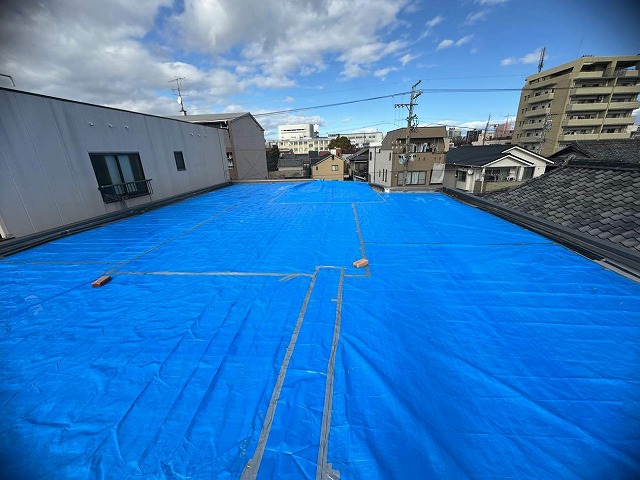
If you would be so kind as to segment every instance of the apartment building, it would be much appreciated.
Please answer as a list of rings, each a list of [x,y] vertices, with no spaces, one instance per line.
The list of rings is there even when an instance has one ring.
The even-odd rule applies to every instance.
[[[278,126],[278,140],[283,141],[287,140],[294,141],[317,136],[317,127],[313,124],[293,124],[289,125],[282,125]]]
[[[445,155],[449,148],[446,127],[417,127],[411,131],[409,149],[406,144],[406,128],[401,128],[388,132],[383,141],[380,149],[376,151],[376,158],[387,163],[384,169],[391,171],[382,172],[382,178],[374,175],[382,168],[374,164],[369,171],[373,174],[372,182],[391,187],[414,186],[437,184],[441,184],[444,173]]]
[[[603,57],[587,56],[528,77],[521,94],[513,138],[513,143],[545,156],[550,155],[574,141],[614,139],[630,139],[627,127],[635,122],[631,112],[639,107],[638,96],[640,89],[639,77],[640,55],[633,56]]]

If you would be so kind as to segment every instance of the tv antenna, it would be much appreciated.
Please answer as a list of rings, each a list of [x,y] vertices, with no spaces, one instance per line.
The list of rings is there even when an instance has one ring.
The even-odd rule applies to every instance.
[[[187,115],[187,111],[185,110],[184,105],[183,97],[181,91],[181,82],[186,78],[184,77],[177,77],[174,79],[169,81],[169,83],[171,83],[175,82],[176,84],[176,88],[171,90],[177,94],[177,102],[180,106],[180,112],[185,116]]]
[[[541,51],[538,67],[538,73],[541,72],[542,68],[543,68],[545,55],[546,49],[546,47],[543,47]]]

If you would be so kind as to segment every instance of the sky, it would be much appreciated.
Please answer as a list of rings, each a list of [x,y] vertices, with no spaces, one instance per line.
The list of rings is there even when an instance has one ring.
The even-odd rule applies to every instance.
[[[525,77],[537,72],[540,49],[546,48],[545,69],[585,56],[635,55],[640,53],[640,3],[636,0],[137,0],[0,0],[0,74],[12,76],[18,90],[164,116],[181,114],[172,80],[182,76],[183,104],[189,114],[250,111],[265,129],[265,139],[277,139],[277,125],[295,123],[318,123],[320,135],[379,130],[383,132],[406,126],[407,109],[393,105],[408,102],[410,87],[420,79],[423,92],[415,109],[419,124],[483,128],[491,114],[491,124],[514,120]],[[0,86],[11,87],[10,79],[0,76]]]

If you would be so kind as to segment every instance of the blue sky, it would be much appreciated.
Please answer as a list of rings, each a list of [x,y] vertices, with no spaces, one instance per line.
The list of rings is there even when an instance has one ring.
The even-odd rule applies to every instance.
[[[266,130],[265,138],[275,138],[278,123],[318,123],[322,134],[378,129],[385,132],[405,125],[406,109],[394,109],[394,104],[408,102],[408,95],[328,108],[317,108],[272,116],[264,113],[357,100],[406,92],[419,79],[424,90],[416,109],[420,124],[436,123],[472,127],[483,127],[490,113],[494,124],[516,115],[519,92],[526,76],[536,72],[540,48],[546,47],[546,69],[585,55],[630,55],[640,53],[640,2],[629,0],[596,1],[558,0],[445,0],[423,1],[393,0],[64,0],[54,1],[15,0],[0,2],[0,73],[12,75],[18,89],[159,115],[176,115],[180,112],[169,80],[183,76],[184,103],[189,113],[252,111]],[[475,88],[506,90],[491,92],[437,91]]]

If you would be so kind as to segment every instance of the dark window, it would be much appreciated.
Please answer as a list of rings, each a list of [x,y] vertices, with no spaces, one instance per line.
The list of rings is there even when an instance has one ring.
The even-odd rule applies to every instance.
[[[533,178],[534,170],[535,170],[534,167],[524,167],[523,172],[522,180],[527,180]]]
[[[467,172],[462,170],[458,170],[456,174],[457,178],[458,181],[462,182],[466,182]]]
[[[227,163],[228,169],[233,169],[234,167],[233,153],[231,152],[227,152]]]
[[[107,203],[123,200],[134,197],[151,194],[150,180],[145,178],[141,161],[138,152],[134,153],[124,153],[90,154],[90,158],[103,199]]]
[[[182,171],[186,170],[183,154],[181,151],[174,151],[174,155],[176,166],[178,171]]]

